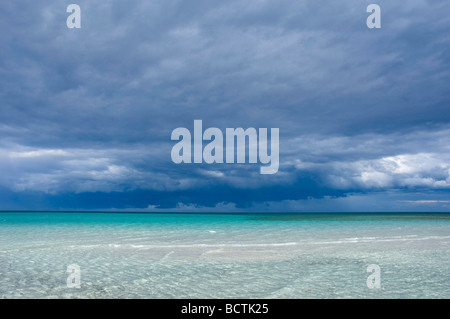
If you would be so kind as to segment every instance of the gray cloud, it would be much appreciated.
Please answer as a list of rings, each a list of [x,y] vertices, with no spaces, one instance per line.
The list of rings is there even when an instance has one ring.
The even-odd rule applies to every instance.
[[[24,5],[19,1],[0,4],[0,64],[0,168],[5,172],[0,179],[0,185],[15,192],[37,191],[50,194],[147,190],[172,192],[182,190],[197,191],[189,201],[195,202],[204,189],[220,186],[240,190],[274,187],[272,201],[283,200],[279,195],[285,186],[297,187],[306,174],[324,189],[320,196],[330,196],[330,188],[346,192],[413,188],[448,189],[449,90],[450,70],[448,4],[444,1],[378,1],[382,9],[382,29],[370,31],[365,25],[367,1],[254,1],[171,1],[150,2],[135,1],[77,1],[82,9],[82,29],[69,31],[65,25],[67,3],[41,1]],[[207,127],[280,127],[280,172],[269,178],[260,176],[255,166],[177,166],[170,162],[170,132],[177,127],[192,127],[194,119],[202,119]],[[299,197],[308,196],[302,188]],[[315,189],[310,196],[319,196]],[[236,204],[243,200],[236,195]]]

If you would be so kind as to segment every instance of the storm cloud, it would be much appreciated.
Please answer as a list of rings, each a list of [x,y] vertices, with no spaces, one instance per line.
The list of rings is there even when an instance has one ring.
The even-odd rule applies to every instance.
[[[367,29],[366,22],[368,1],[293,1],[289,0],[227,1],[78,1],[82,18],[81,29],[68,29],[66,23],[68,2],[46,1],[18,1],[0,3],[0,193],[1,209],[92,209],[232,211],[238,210],[271,211],[400,209],[405,210],[446,210],[450,186],[450,36],[449,5],[447,1],[377,1],[382,10],[382,29]],[[259,164],[174,164],[170,158],[172,130],[178,127],[192,128],[195,119],[202,119],[205,127],[280,128],[280,167],[277,174],[266,176],[259,174]]]

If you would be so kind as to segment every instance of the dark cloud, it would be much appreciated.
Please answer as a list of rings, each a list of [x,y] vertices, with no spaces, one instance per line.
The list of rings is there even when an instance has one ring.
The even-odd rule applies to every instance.
[[[397,190],[404,193],[426,189],[437,194],[450,187],[449,159],[450,45],[447,1],[378,1],[382,9],[382,29],[370,30],[365,26],[367,1],[254,1],[167,1],[153,2],[136,1],[76,2],[82,7],[82,29],[70,30],[65,25],[67,3],[50,1],[29,2],[15,1],[0,4],[0,143],[0,185],[5,207],[88,208],[171,208],[189,204],[197,208],[230,205],[237,209],[272,203],[289,203],[289,209],[307,199],[350,198],[354,194]],[[175,165],[170,161],[171,131],[177,127],[192,128],[194,119],[202,119],[206,127],[280,127],[280,171],[274,176],[259,176],[259,165]]]

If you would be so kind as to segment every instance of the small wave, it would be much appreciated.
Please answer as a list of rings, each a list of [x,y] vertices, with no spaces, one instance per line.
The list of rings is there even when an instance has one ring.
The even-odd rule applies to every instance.
[[[356,243],[360,243],[383,242],[406,241],[418,241],[433,240],[450,239],[450,236],[431,236],[419,237],[416,235],[407,235],[405,236],[395,236],[387,238],[379,237],[362,237],[346,238],[338,240],[332,241],[328,241],[314,242],[313,244],[335,244]]]
[[[288,242],[284,243],[256,243],[240,244],[236,243],[224,244],[186,244],[164,245],[147,245],[139,244],[141,245],[131,244],[118,244],[96,245],[71,245],[70,248],[95,248],[99,247],[120,248],[145,248],[149,249],[154,248],[216,248],[239,247],[272,247],[289,246],[293,246],[299,244],[296,242]]]

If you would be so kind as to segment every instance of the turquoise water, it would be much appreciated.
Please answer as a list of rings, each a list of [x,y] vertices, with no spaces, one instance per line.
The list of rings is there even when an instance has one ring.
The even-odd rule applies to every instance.
[[[0,297],[5,298],[450,298],[450,214],[189,214],[86,213],[4,212],[0,214]],[[374,264],[380,267],[380,288],[370,289],[367,284],[367,267]],[[67,287],[67,267],[74,264],[80,267],[80,288]]]

